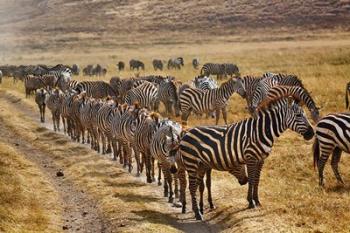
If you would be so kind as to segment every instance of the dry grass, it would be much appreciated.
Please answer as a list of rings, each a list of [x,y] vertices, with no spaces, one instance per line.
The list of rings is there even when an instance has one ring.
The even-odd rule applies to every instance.
[[[12,146],[2,141],[0,143],[0,232],[59,232],[60,209],[56,204],[58,198],[51,185],[42,173],[35,165],[25,159],[23,155]]]
[[[213,184],[214,202],[219,207],[215,211],[205,214],[209,224],[213,226],[217,224],[228,232],[236,230],[256,231],[257,227],[260,231],[324,232],[347,232],[350,219],[348,207],[350,203],[350,162],[345,155],[341,162],[340,169],[346,183],[345,187],[338,186],[328,164],[326,168],[326,188],[321,190],[318,186],[317,175],[312,166],[311,142],[306,142],[298,135],[292,132],[286,132],[276,143],[270,156],[266,161],[262,174],[260,192],[263,208],[259,210],[246,210],[246,187],[241,187],[229,174],[215,172]],[[350,81],[350,40],[316,40],[311,41],[217,44],[211,44],[199,46],[182,45],[158,47],[147,47],[143,50],[133,49],[124,49],[117,58],[112,58],[110,51],[97,50],[95,55],[79,53],[72,57],[68,55],[59,58],[73,63],[73,57],[78,64],[94,62],[108,64],[109,74],[103,79],[107,80],[116,73],[114,65],[118,59],[126,60],[132,57],[138,57],[146,61],[146,71],[140,74],[154,74],[149,64],[153,58],[167,58],[174,55],[184,55],[186,66],[182,71],[165,71],[158,74],[171,74],[181,80],[191,80],[198,72],[190,68],[189,61],[193,56],[197,56],[203,61],[224,61],[238,63],[242,74],[260,74],[267,71],[293,73],[299,76],[318,104],[322,107],[321,114],[325,115],[331,112],[345,112],[344,100],[345,84]],[[121,222],[128,224],[124,231],[133,231],[135,224],[142,229],[151,231],[160,229],[164,231],[181,230],[176,223],[177,216],[170,213],[179,211],[170,208],[165,211],[157,204],[166,201],[160,197],[160,189],[145,188],[142,182],[127,174],[110,162],[89,151],[83,146],[77,148],[67,141],[64,146],[56,145],[59,150],[52,152],[55,157],[66,166],[70,178],[86,188],[99,199],[102,207],[109,218],[114,219],[115,225]],[[244,109],[245,101],[235,95],[231,99],[229,110],[229,122],[233,122],[249,116]],[[5,81],[1,88],[9,90],[17,96],[23,98],[23,88],[18,84],[13,86],[10,81]],[[58,55],[46,53],[30,55],[34,61],[39,61],[41,56],[53,63]],[[190,116],[189,121],[190,125],[214,124],[214,119],[196,119]],[[27,127],[26,133],[19,130],[22,135],[33,134],[37,135],[41,132],[35,132],[35,124],[31,125],[27,122],[18,127]],[[50,138],[36,145],[44,150],[51,146]],[[117,75],[124,77],[134,76],[133,72],[125,71]],[[34,105],[32,100],[23,104]],[[91,78],[78,77],[79,80]],[[11,119],[7,124],[13,124]]]

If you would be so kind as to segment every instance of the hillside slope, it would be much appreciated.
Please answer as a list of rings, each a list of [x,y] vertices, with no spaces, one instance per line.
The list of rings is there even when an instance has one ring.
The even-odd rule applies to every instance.
[[[292,1],[272,0],[249,1],[245,0],[231,1],[206,0],[196,1],[184,1],[156,0],[152,1],[140,0],[13,0],[2,0],[0,4],[0,41],[2,41],[0,49],[9,50],[15,47],[35,49],[58,48],[63,45],[74,48],[78,45],[83,47],[96,46],[107,46],[154,43],[155,44],[163,44],[185,42],[202,42],[209,38],[214,39],[220,36],[232,36],[243,35],[247,33],[260,33],[265,36],[263,32],[301,32],[307,30],[349,29],[350,15],[350,0],[333,1],[311,0],[304,1],[300,0]]]

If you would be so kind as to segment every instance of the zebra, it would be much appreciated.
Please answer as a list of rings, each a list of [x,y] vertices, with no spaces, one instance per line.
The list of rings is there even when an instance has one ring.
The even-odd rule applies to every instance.
[[[184,66],[184,59],[182,57],[178,57],[176,58],[172,58],[168,60],[167,68],[170,70],[171,69],[181,69],[181,66]]]
[[[144,114],[141,118],[139,123],[135,129],[133,141],[133,148],[136,158],[140,153],[143,161],[141,164],[140,171],[141,173],[143,169],[143,162],[145,165],[146,175],[147,179],[147,183],[152,183],[152,181],[155,181],[154,166],[154,160],[151,154],[150,147],[153,136],[159,126],[160,117],[157,113],[150,114]],[[158,185],[161,185],[160,180],[160,168],[159,170],[158,181]]]
[[[158,109],[158,88],[153,84],[149,82],[145,81],[144,82],[144,83],[137,87],[128,91],[125,96],[125,101],[128,105],[132,105],[136,103],[140,104],[140,107],[144,107],[149,109],[150,110],[154,110]]]
[[[232,171],[237,166],[246,164],[247,168],[249,188],[248,189],[248,196],[249,208],[260,206],[260,202],[258,196],[258,188],[260,173],[265,160],[271,151],[275,139],[289,128],[303,136],[305,140],[309,140],[313,137],[314,133],[313,129],[300,106],[294,102],[289,102],[288,98],[272,99],[265,109],[261,109],[255,118],[249,118],[225,127],[218,127],[212,126],[191,128],[182,138],[179,148],[180,157],[188,174],[189,184],[189,188],[192,200],[192,208],[198,221],[204,219],[198,208],[196,197],[197,184],[197,180],[202,178],[204,174],[199,172],[200,167],[202,170],[213,169],[223,171]]]
[[[123,61],[119,61],[117,65],[118,71],[123,71],[125,67],[125,63]]]
[[[154,59],[152,62],[153,66],[155,71],[159,70],[162,71],[163,69],[163,64],[162,60]]]
[[[64,129],[64,133],[66,134],[67,132],[68,136],[74,137],[73,136],[73,129],[74,127],[72,117],[72,108],[73,98],[76,94],[76,92],[72,92],[68,91],[61,96],[61,102],[60,109],[61,117]]]
[[[84,68],[83,69],[83,75],[86,76],[92,76],[93,75],[92,70],[93,72],[93,65],[88,65]]]
[[[124,104],[124,105],[119,106],[118,110],[113,117],[111,124],[111,131],[113,136],[120,144],[123,150],[123,161],[124,167],[128,166],[128,171],[131,172],[132,170],[132,158],[131,158],[133,143],[134,133],[142,117],[140,117],[148,111],[146,109],[142,108],[137,104],[133,105],[128,105]],[[140,174],[140,165],[139,154],[135,154],[137,165],[137,176],[141,175]]]
[[[180,113],[178,96],[178,92],[176,82],[172,80],[170,82],[168,79],[160,83],[158,90],[158,101],[163,103],[165,107],[166,111],[166,112],[170,117],[173,113],[173,108],[175,112],[175,116],[179,117]]]
[[[255,89],[251,98],[251,104],[248,108],[249,112],[253,115],[256,109],[256,108],[259,104],[265,97],[270,88],[271,88],[278,85],[291,86],[298,86],[304,88],[303,84],[302,84],[301,80],[299,80],[297,76],[293,75],[277,74],[269,73],[265,73],[260,80]]]
[[[61,76],[62,77],[59,77],[55,85],[54,86],[58,88],[63,92],[71,91],[76,89],[76,88],[79,83],[79,81],[75,80],[68,80]]]
[[[307,90],[299,86],[275,86],[269,90],[263,102],[260,103],[260,105],[264,105],[267,101],[267,103],[272,99],[274,99],[280,97],[289,96],[293,96],[298,101],[306,105],[309,110],[311,114],[311,116],[314,122],[318,122],[319,118],[319,108],[318,108]]]
[[[197,76],[196,78],[195,76],[194,83],[196,88],[200,89],[205,91],[213,89],[218,88],[218,85],[216,81],[209,77],[205,76]]]
[[[51,111],[54,130],[55,131],[60,131],[60,121],[61,111],[62,97],[63,93],[58,89],[52,90],[46,102],[46,104],[50,111]]]
[[[155,133],[151,141],[150,149],[152,157],[158,161],[161,167],[164,177],[164,196],[169,198],[169,203],[172,203],[174,199],[173,196],[172,182],[173,178],[170,172],[170,168],[174,165],[175,161],[170,153],[175,147],[179,145],[182,132],[182,127],[177,123],[170,120],[162,120],[159,127]],[[178,180],[175,176],[175,197],[179,196],[178,195]]]
[[[224,70],[225,74],[223,75],[227,76],[228,75],[232,77],[234,75],[238,76],[240,75],[238,66],[234,64],[228,63],[224,63],[226,64],[223,64],[225,68],[225,72]]]
[[[82,123],[80,117],[80,113],[83,106],[86,102],[87,97],[86,92],[82,92],[77,95],[73,97],[73,101],[71,109],[72,111],[72,119],[74,123],[74,127],[73,132],[74,130],[74,135],[73,140],[80,142],[80,137],[83,144],[85,143],[85,127]]]
[[[43,73],[41,74],[44,75],[53,75],[55,78],[55,80],[62,76],[67,80],[71,80],[72,72],[72,70],[70,68],[63,66],[62,67],[58,65],[57,66],[50,69]]]
[[[346,109],[350,108],[349,107],[349,97],[348,96],[350,92],[350,82],[348,82],[346,86],[345,97],[345,101]]]
[[[27,99],[31,94],[32,92],[38,90],[36,89],[44,88],[45,86],[45,84],[41,78],[41,77],[31,75],[27,75],[24,80],[24,84],[26,96]]]
[[[43,124],[45,121],[45,114],[46,102],[48,98],[48,93],[44,88],[40,88],[42,89],[37,90],[35,96],[35,101],[39,109],[40,115],[40,120]]]
[[[264,78],[263,77],[245,76],[242,79],[243,86],[246,93],[245,97],[247,104],[246,110],[247,108],[249,111],[249,106],[253,105],[252,104],[252,98],[256,89],[258,84],[259,84],[260,80]]]
[[[201,69],[200,74],[205,76],[216,75],[218,80],[222,78],[225,74],[225,65],[223,64],[209,63],[205,63]]]
[[[80,69],[78,65],[77,64],[73,64],[72,67],[72,74],[75,75],[79,75],[80,71]]]
[[[350,113],[333,113],[335,114],[330,114],[322,118],[317,124],[315,130],[315,138],[313,146],[314,167],[318,167],[319,179],[319,185],[324,187],[324,178],[323,174],[324,168],[330,154],[332,154],[331,165],[334,174],[338,182],[344,184],[344,183],[338,169],[338,164],[340,160],[342,152],[350,153]]]
[[[144,63],[138,60],[135,60],[133,59],[129,61],[129,64],[130,70],[134,70],[135,69],[139,70],[141,68],[143,71],[145,68],[145,67]]]
[[[104,98],[108,96],[112,96],[116,97],[118,96],[112,87],[107,83],[103,81],[81,81],[83,82],[79,82],[75,88],[73,89],[79,93],[85,91],[87,96],[95,98]]]
[[[192,61],[192,65],[194,69],[198,69],[199,65],[199,59],[198,58],[194,58]]]
[[[180,96],[180,107],[182,114],[181,119],[183,125],[187,125],[187,120],[191,112],[198,113],[196,114],[204,113],[208,113],[216,110],[216,125],[218,124],[220,111],[221,110],[226,125],[227,123],[227,113],[226,109],[228,100],[233,93],[236,92],[243,97],[245,96],[245,92],[240,78],[232,78],[224,83],[218,88],[207,91],[205,91],[193,88],[188,88],[183,91]]]
[[[126,93],[131,89],[132,89],[134,84],[135,80],[134,78],[125,79],[121,79],[118,77],[113,77],[112,79],[111,77],[110,84],[112,88],[113,88],[118,95],[122,103],[123,101],[124,103]]]

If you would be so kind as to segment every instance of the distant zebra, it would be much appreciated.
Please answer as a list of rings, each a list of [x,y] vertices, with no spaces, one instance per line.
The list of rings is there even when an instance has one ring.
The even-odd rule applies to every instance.
[[[43,88],[45,87],[45,83],[42,81],[41,77],[31,75],[27,75],[24,80],[24,84],[26,96],[26,98],[30,96],[32,92],[37,90],[38,89]]]
[[[223,75],[227,76],[228,75],[232,77],[234,75],[239,76],[239,69],[237,65],[229,63],[224,63],[226,64],[223,64],[225,68],[225,74]]]
[[[249,208],[253,208],[260,205],[258,194],[258,186],[260,178],[260,173],[265,159],[271,151],[275,139],[289,128],[303,135],[304,139],[309,140],[313,137],[314,132],[301,107],[293,102],[289,103],[286,98],[277,100],[271,100],[267,109],[259,111],[256,118],[250,118],[233,124],[226,127],[196,127],[189,130],[182,138],[179,149],[180,156],[187,171],[189,180],[189,186],[192,202],[192,208],[195,214],[196,220],[204,220],[198,208],[196,196],[196,192],[198,185],[197,180],[203,178],[206,170],[211,169],[230,172],[245,163],[247,167],[249,188],[248,189],[248,196]]]
[[[194,69],[198,69],[199,65],[199,59],[198,58],[194,58],[192,61],[192,65]]]
[[[42,73],[43,77],[44,75],[53,76],[54,76],[56,81],[59,77],[63,77],[67,80],[71,80],[72,72],[72,70],[70,68],[63,66],[62,67],[58,65],[56,69],[55,67],[50,69],[45,72]]]
[[[163,69],[163,64],[162,60],[155,59],[152,61],[153,67],[155,71],[160,70],[162,71]]]
[[[206,63],[205,63],[202,68],[200,74],[205,76],[216,75],[218,80],[223,78],[223,77],[225,74],[225,66],[224,64]]]
[[[198,114],[211,112],[216,110],[216,124],[218,124],[220,112],[221,110],[226,125],[227,123],[227,113],[226,109],[228,100],[234,92],[236,92],[243,97],[245,96],[245,92],[240,78],[232,78],[224,83],[218,88],[206,91],[201,90],[192,88],[188,88],[183,91],[180,96],[180,107],[182,112],[181,121],[182,119],[182,124],[187,125],[187,120],[191,112]]]
[[[125,96],[125,101],[128,105],[132,105],[136,103],[137,103],[142,107],[146,108],[150,110],[154,110],[158,109],[158,88],[153,84],[149,82],[145,81],[144,82],[144,83],[136,88],[132,89],[128,91],[127,92]]]
[[[73,89],[79,93],[85,91],[87,96],[89,97],[98,98],[104,98],[108,96],[113,96],[117,97],[118,96],[112,87],[107,83],[103,81],[81,81],[83,82],[79,82],[75,88]]]
[[[122,103],[123,101],[124,103],[125,96],[128,91],[133,88],[133,86],[135,79],[133,78],[126,79],[122,79],[119,77],[112,77],[110,80],[110,84],[111,86],[115,91],[118,95]]]
[[[165,120],[159,123],[161,124],[155,133],[152,139],[150,147],[151,154],[160,164],[162,171],[164,175],[164,195],[166,198],[169,194],[169,203],[173,203],[173,196],[174,192],[173,191],[172,184],[173,178],[171,172],[170,174],[170,169],[175,163],[174,157],[170,155],[170,151],[179,145],[182,131],[182,127],[177,123],[169,120]],[[175,197],[179,196],[178,195],[178,180],[175,176]]]
[[[35,101],[39,109],[40,115],[40,119],[43,124],[45,121],[45,114],[46,102],[48,98],[48,92],[44,89],[42,88],[38,90],[37,89],[35,97]]]
[[[334,174],[338,182],[344,184],[338,169],[338,164],[340,160],[342,152],[350,153],[350,113],[336,113],[334,114],[330,114],[324,117],[317,123],[315,131],[315,139],[313,147],[314,166],[318,168],[319,178],[319,185],[322,186],[324,185],[324,178],[323,173],[325,165],[330,155],[332,154],[331,165]]]
[[[177,86],[174,80],[169,81],[167,80],[162,82],[159,86],[158,91],[158,97],[159,101],[163,103],[165,107],[166,111],[166,112],[169,116],[173,115],[173,108],[175,112],[175,116],[179,116],[180,114],[178,94]]]
[[[125,63],[123,61],[119,61],[117,65],[118,71],[123,71],[125,68]]]
[[[61,111],[62,97],[63,93],[58,89],[55,89],[50,93],[48,98],[46,102],[46,104],[50,111],[51,111],[53,124],[54,128],[54,131],[60,131],[60,121]]]
[[[167,68],[170,69],[181,69],[182,66],[184,66],[184,59],[181,57],[177,57],[179,58],[172,58],[168,60]]]
[[[73,64],[72,67],[72,74],[75,75],[79,75],[80,71],[79,66],[77,64]]]
[[[141,68],[143,71],[145,68],[145,67],[144,63],[138,60],[135,60],[133,59],[129,61],[130,70],[134,70],[135,69],[139,70]]]
[[[349,107],[349,99],[348,95],[350,94],[350,82],[348,82],[346,86],[345,100],[346,108],[347,110]]]
[[[93,72],[93,65],[88,65],[84,68],[83,69],[83,75],[86,76],[92,76],[93,74],[92,70]]]

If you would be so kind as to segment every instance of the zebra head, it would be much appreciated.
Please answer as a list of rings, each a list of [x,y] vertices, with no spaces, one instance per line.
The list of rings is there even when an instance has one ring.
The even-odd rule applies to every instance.
[[[236,92],[243,98],[245,98],[246,94],[246,92],[243,83],[242,79],[240,77],[236,78],[232,77],[234,78],[229,78],[231,79],[222,85],[225,89],[225,86],[228,86],[232,88],[234,92]]]
[[[305,113],[301,106],[300,106],[293,100],[294,101],[287,100],[289,101],[284,101],[287,106],[287,114],[286,123],[287,127],[300,134],[304,137],[305,140],[309,140],[313,138],[314,134],[314,131],[310,123],[307,118]]]

